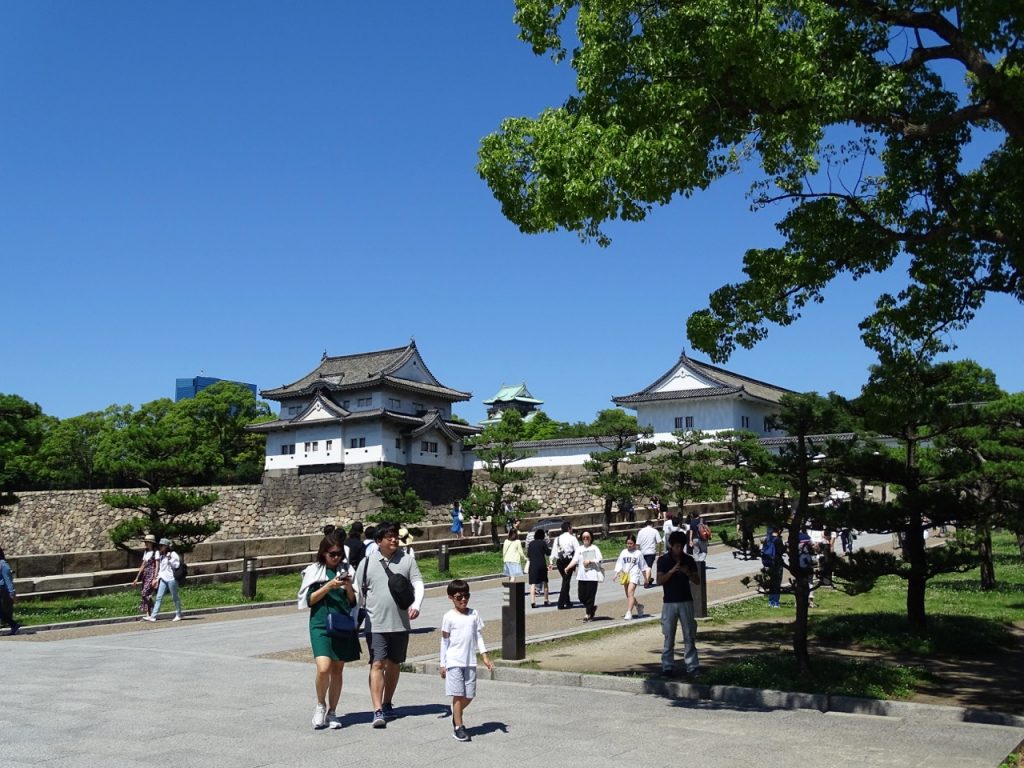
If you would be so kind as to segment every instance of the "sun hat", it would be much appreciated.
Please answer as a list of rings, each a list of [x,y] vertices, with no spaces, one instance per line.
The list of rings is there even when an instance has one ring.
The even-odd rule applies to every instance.
[[[161,538],[159,541],[159,545],[164,546],[170,546],[173,544],[172,543],[169,539],[165,538]]]
[[[143,541],[145,542],[152,543],[157,543],[157,540],[154,534],[148,534],[144,537]]]
[[[398,534],[398,538],[402,545],[407,546],[413,544],[414,538],[406,527],[402,526],[399,530]]]

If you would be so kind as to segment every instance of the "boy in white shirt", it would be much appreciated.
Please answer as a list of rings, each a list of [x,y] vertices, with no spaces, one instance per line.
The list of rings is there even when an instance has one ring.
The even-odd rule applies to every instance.
[[[440,675],[445,681],[445,693],[452,697],[452,707],[453,739],[466,742],[471,740],[463,724],[463,713],[476,695],[476,673],[478,652],[489,671],[493,670],[493,664],[488,656],[482,633],[484,624],[478,613],[468,607],[470,592],[468,582],[455,578],[448,584],[447,593],[454,606],[443,616],[440,651]]]

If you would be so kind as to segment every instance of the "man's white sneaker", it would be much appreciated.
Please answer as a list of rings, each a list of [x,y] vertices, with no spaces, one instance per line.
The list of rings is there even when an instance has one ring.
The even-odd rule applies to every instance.
[[[156,618],[152,616],[145,616],[143,620],[149,622],[155,622]]]
[[[317,704],[317,705],[312,718],[312,725],[314,729],[321,729],[325,727],[327,711],[326,706],[322,704]]]
[[[176,622],[182,620],[182,618],[181,614],[176,614],[172,620],[172,621]]]
[[[341,729],[342,725],[341,718],[333,711],[329,711],[326,716],[326,720],[327,724],[330,729]]]

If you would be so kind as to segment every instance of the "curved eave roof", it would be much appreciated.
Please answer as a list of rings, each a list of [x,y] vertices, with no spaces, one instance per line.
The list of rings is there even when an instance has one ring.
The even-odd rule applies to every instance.
[[[633,394],[613,397],[612,402],[621,405],[670,400],[679,400],[719,396],[729,396],[739,394],[776,405],[783,395],[796,393],[787,389],[729,371],[719,367],[691,359],[683,352],[677,362],[649,386],[642,390]],[[699,376],[712,382],[715,386],[686,390],[657,391],[682,365]]]
[[[316,369],[298,380],[280,387],[261,391],[261,397],[272,400],[280,400],[290,397],[299,397],[311,394],[318,389],[329,391],[348,391],[362,389],[386,383],[416,392],[428,393],[450,401],[469,400],[472,394],[443,386],[431,372],[419,354],[414,341],[404,347],[343,356],[324,357]],[[431,381],[425,383],[396,378],[391,375],[415,357],[419,359],[419,367]]]

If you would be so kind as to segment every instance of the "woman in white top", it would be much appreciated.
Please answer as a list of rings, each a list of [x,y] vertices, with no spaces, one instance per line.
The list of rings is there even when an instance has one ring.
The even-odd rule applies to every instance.
[[[626,548],[621,551],[616,562],[613,577],[619,580],[620,574],[625,574],[627,579],[623,585],[627,601],[627,610],[623,620],[632,620],[634,606],[638,617],[643,614],[643,606],[636,602],[635,592],[638,585],[642,583],[649,583],[651,576],[650,570],[647,566],[644,556],[636,546],[635,535],[629,534],[626,539]]]
[[[596,612],[595,602],[598,585],[604,578],[602,563],[602,556],[599,548],[593,544],[592,532],[585,530],[580,535],[580,546],[572,563],[566,571],[576,570],[577,576],[578,598],[585,608],[586,614],[584,621],[589,621],[593,619]]]

